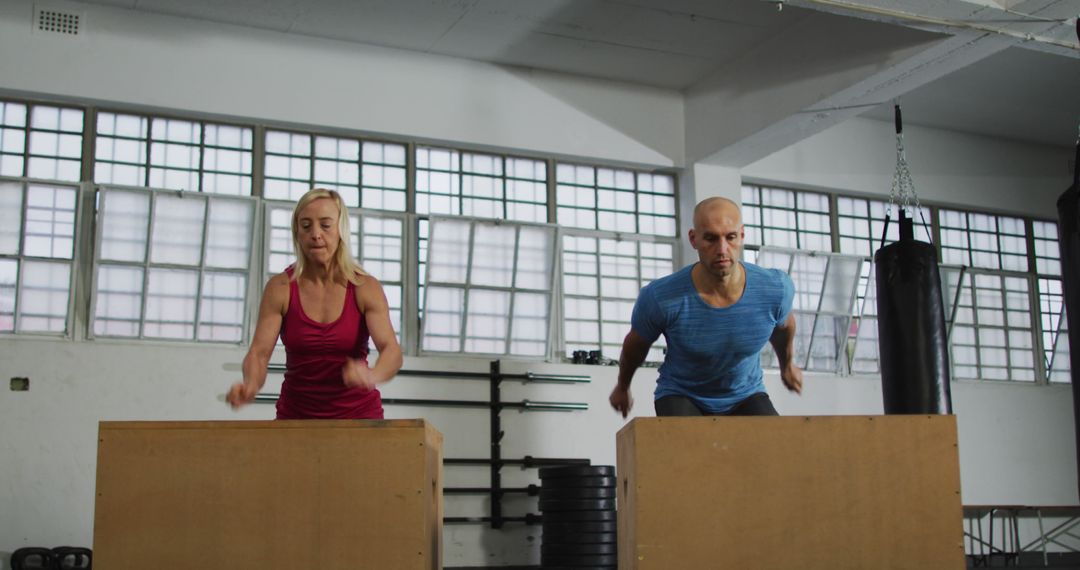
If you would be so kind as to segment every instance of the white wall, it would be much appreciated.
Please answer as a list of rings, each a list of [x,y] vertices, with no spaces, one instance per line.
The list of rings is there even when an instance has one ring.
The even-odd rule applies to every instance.
[[[87,13],[80,38],[31,33],[31,1],[7,0],[0,4],[0,90],[138,105],[304,125],[314,125],[548,153],[663,166],[680,165],[683,158],[682,97],[672,91],[415,53],[164,16],[148,16],[102,6],[75,4],[73,9]]]
[[[1070,161],[1073,149],[1027,144],[921,127],[914,124],[904,124],[904,145],[915,189],[921,199],[930,202],[1057,220],[1056,199],[1071,183]],[[896,159],[896,138],[892,122],[855,118],[764,158],[742,170],[744,178],[769,181],[779,185],[792,185],[809,189],[818,188],[863,194],[889,195]]]
[[[681,165],[684,151],[683,99],[677,93],[388,50],[86,6],[88,36],[75,42],[30,34],[30,1],[11,0],[0,4],[0,92],[109,102],[395,135],[659,167]],[[97,421],[272,418],[272,405],[255,405],[234,414],[216,399],[239,374],[231,370],[243,356],[242,347],[7,338],[0,339],[0,378],[30,376],[30,392],[0,391],[0,555],[25,545],[91,544]],[[953,399],[960,424],[963,495],[966,503],[1076,503],[1075,452],[1067,388],[956,382]],[[909,126],[907,138],[916,187],[926,199],[1052,217],[1048,201],[1067,186],[1067,150],[1035,148]],[[600,464],[615,463],[614,435],[624,423],[605,403],[616,373],[609,367],[506,362],[504,371],[561,372],[592,375],[591,385],[565,386],[506,384],[505,398],[588,402],[590,411],[567,413],[504,413],[504,455],[587,457]],[[855,119],[749,166],[740,176],[780,184],[887,193],[894,163],[890,125]],[[882,408],[878,379],[809,375],[801,398],[785,393],[773,374],[766,381],[780,411],[786,414],[879,414]],[[534,564],[539,560],[539,528],[512,525],[500,532],[463,524],[445,528],[445,565]],[[488,452],[487,415],[482,410],[388,408],[388,417],[428,417],[446,436],[446,456],[483,457]],[[430,380],[400,377],[385,389],[386,397],[485,398],[486,384],[474,381]],[[686,200],[735,192],[732,172],[694,165],[690,184],[681,187]],[[410,357],[405,368],[487,370],[487,360]],[[643,369],[635,379],[636,414],[650,415],[655,369]],[[446,515],[484,515],[488,506],[482,498],[447,497]],[[446,485],[485,485],[487,469],[454,467],[446,469]],[[535,471],[507,468],[503,480],[510,487],[536,482]],[[506,515],[535,512],[535,499],[507,498]]]

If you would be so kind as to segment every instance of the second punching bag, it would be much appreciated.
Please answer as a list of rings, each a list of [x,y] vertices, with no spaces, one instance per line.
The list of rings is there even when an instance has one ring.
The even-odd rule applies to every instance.
[[[952,414],[947,339],[939,271],[934,246],[914,239],[913,221],[900,209],[900,240],[878,250],[874,257],[876,271],[880,362],[885,414]]]

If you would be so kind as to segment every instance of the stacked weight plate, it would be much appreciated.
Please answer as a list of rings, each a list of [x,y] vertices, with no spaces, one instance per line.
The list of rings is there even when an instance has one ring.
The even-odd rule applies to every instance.
[[[541,482],[539,506],[543,516],[543,536],[541,548],[541,562],[544,569],[567,568],[617,568],[616,491],[615,470],[613,466],[567,466],[543,468],[539,471]]]

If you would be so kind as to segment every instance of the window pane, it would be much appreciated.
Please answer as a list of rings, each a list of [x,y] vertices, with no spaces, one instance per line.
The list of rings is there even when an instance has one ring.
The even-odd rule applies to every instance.
[[[468,258],[463,254],[469,252],[471,225],[467,222],[461,222],[443,219],[439,219],[437,223],[432,224],[432,235],[430,245],[428,279],[433,282],[450,283],[465,283],[467,278]]]
[[[149,218],[150,195],[145,193],[105,190],[101,196],[102,208],[100,216],[101,248],[100,259],[107,260],[140,262],[145,259]]]
[[[100,336],[112,336],[135,337],[140,335],[139,321],[142,315],[143,269],[136,267],[110,266],[100,266],[98,270],[96,282],[94,333]]]
[[[245,201],[220,199],[209,201],[209,226],[207,230],[206,256],[205,263],[207,267],[242,269],[248,267],[252,234],[253,214],[253,204]]]
[[[15,182],[0,181],[0,254],[6,254],[11,255],[18,254],[19,250],[22,231],[22,216],[23,184]]]
[[[509,226],[492,226],[484,224],[475,224],[475,244],[473,249],[472,264],[470,279],[471,283],[484,286],[509,287],[513,284],[513,273],[515,262],[516,228]]]
[[[534,289],[545,290],[551,288],[552,254],[551,249],[554,243],[554,230],[548,229],[521,227],[519,237],[514,287],[525,289]]]
[[[16,287],[19,264],[17,260],[9,259],[0,259],[0,332],[12,332],[14,328],[14,321],[16,301]]]
[[[31,108],[31,123],[29,135],[29,160],[26,171],[27,176],[33,178],[73,181],[79,181],[82,152],[82,130],[83,110],[36,105]]]
[[[191,265],[199,265],[201,260],[206,200],[195,197],[183,197],[166,194],[157,194],[154,207],[153,234],[151,242],[151,262],[156,263]]]
[[[210,341],[237,342],[242,340],[246,283],[246,275],[230,273],[208,273],[204,274],[200,301],[198,339]]]
[[[427,297],[425,305],[422,349],[427,350],[457,352],[461,350],[461,326],[464,313],[464,290],[446,288],[429,285],[425,288]]]
[[[184,339],[194,339],[194,328],[196,301],[198,282],[198,273],[194,271],[168,270],[151,268],[147,284],[146,315],[144,323],[144,335],[148,337]]]
[[[20,272],[18,332],[39,332],[62,333],[66,332],[66,325],[71,277],[69,264],[48,262],[24,261]]]
[[[510,293],[501,291],[491,291],[474,289],[469,291],[465,346],[465,352],[479,353],[502,354],[506,352],[506,341],[509,318]]]

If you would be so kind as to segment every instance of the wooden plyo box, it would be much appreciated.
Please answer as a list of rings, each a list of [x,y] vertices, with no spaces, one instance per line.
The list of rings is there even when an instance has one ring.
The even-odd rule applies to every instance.
[[[885,569],[963,569],[965,565],[956,423],[954,416],[895,416],[637,418],[617,434],[618,504],[619,569]]]
[[[441,567],[442,525],[442,435],[424,420],[307,420],[299,421],[123,422],[100,422],[93,545],[95,567],[117,570],[229,568],[257,570],[334,569],[436,569]]]

